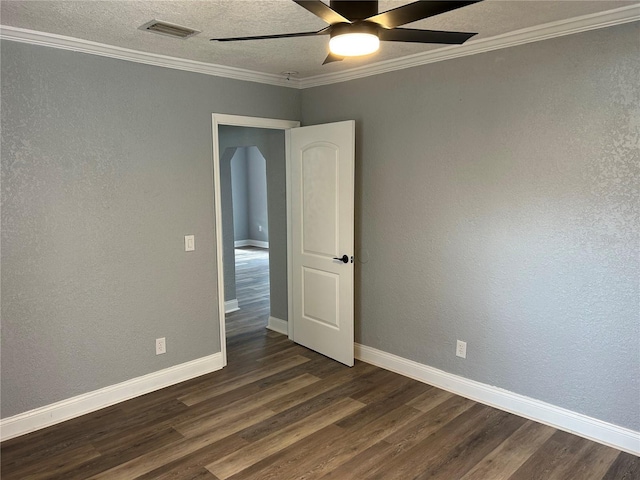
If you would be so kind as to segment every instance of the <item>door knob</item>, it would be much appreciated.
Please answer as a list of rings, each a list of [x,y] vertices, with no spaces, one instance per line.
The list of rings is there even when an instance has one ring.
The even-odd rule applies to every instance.
[[[349,258],[346,254],[341,257],[335,257],[332,259],[342,261],[343,263],[347,263],[349,262]]]

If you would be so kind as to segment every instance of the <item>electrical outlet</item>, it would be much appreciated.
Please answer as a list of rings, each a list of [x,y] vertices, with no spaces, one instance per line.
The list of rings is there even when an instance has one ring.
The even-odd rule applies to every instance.
[[[463,341],[459,340],[457,340],[456,351],[456,356],[463,358],[466,358],[466,355],[467,343]]]
[[[156,339],[156,355],[165,354],[166,352],[166,339],[167,338],[164,337]]]
[[[262,227],[260,224],[258,227],[258,231],[261,232],[262,232]]]

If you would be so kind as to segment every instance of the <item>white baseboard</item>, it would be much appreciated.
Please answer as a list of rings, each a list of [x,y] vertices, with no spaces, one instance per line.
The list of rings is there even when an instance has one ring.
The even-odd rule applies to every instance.
[[[640,433],[537,400],[496,387],[471,380],[367,346],[355,344],[355,357],[360,360],[451,392],[473,400],[580,436],[640,457]]]
[[[240,247],[251,246],[268,249],[269,247],[269,242],[262,241],[256,240],[249,239],[245,240],[239,240],[234,242],[234,246],[237,248]]]
[[[165,387],[172,385],[221,369],[222,365],[222,353],[218,353],[184,363],[100,389],[0,420],[0,442],[68,420]]]
[[[267,329],[286,335],[288,335],[288,322],[284,320],[275,317],[269,316],[267,327]]]
[[[231,313],[240,310],[238,300],[236,299],[232,299],[234,300],[225,301],[225,313]]]

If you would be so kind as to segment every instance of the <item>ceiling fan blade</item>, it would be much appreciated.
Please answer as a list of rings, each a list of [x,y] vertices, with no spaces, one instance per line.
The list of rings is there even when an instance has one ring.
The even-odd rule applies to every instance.
[[[387,29],[393,28],[440,14],[463,7],[476,3],[483,0],[474,0],[470,1],[418,1],[375,15],[366,19],[366,20],[377,24]]]
[[[283,34],[265,35],[259,36],[241,37],[219,38],[213,38],[209,40],[211,41],[227,42],[236,41],[254,40],[275,39],[282,38],[303,37],[320,35],[329,34],[330,30],[330,27],[327,27],[318,31],[310,32],[303,32]]]
[[[331,25],[338,23],[351,23],[351,21],[346,18],[321,1],[322,0],[292,0],[297,4],[304,8],[315,15]]]
[[[334,62],[338,61],[342,61],[344,58],[344,57],[336,55],[332,53],[329,53],[325,60],[324,59],[323,65]]]
[[[440,31],[397,28],[389,30],[380,29],[379,34],[379,39],[383,41],[390,41],[439,44],[462,44],[478,33]]]

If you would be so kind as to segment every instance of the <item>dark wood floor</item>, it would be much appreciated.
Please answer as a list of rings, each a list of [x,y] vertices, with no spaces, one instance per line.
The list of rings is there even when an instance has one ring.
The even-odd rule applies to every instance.
[[[523,479],[636,480],[640,478],[639,458],[477,403],[358,361],[351,369],[292,343],[285,336],[265,330],[268,313],[268,292],[265,254],[256,249],[246,249],[238,263],[238,294],[241,310],[227,316],[228,365],[225,369],[2,443],[2,479],[210,479],[279,479],[427,479]]]

